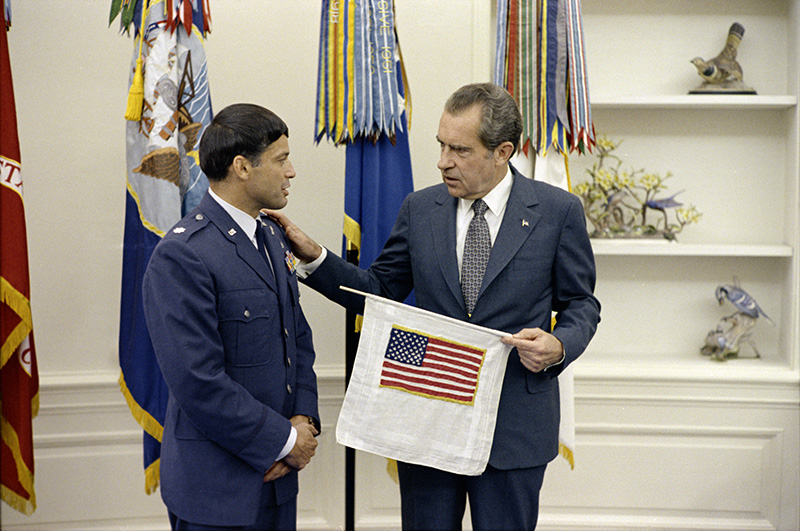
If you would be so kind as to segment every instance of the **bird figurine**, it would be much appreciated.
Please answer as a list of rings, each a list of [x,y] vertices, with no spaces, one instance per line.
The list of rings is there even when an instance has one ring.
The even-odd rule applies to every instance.
[[[755,91],[743,84],[743,74],[741,66],[736,59],[739,46],[745,30],[741,23],[735,22],[730,27],[725,46],[721,52],[713,59],[705,60],[700,57],[693,58],[691,62],[696,68],[704,82],[697,88],[689,92],[691,93],[725,92],[746,93],[755,93]]]
[[[762,316],[774,325],[774,321],[763,311],[754,298],[739,286],[738,279],[734,278],[734,285],[728,284],[720,285],[716,288],[715,295],[720,305],[726,299],[732,303],[738,312],[754,319]]]
[[[664,215],[664,228],[669,229],[668,217],[665,209],[674,208],[684,205],[674,199],[676,196],[683,192],[682,190],[677,192],[671,196],[659,199],[652,198],[645,201],[645,205],[649,208],[659,211]]]

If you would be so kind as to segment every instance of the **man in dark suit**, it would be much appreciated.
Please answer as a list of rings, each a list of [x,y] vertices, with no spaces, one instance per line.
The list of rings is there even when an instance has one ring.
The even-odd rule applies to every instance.
[[[301,309],[293,257],[282,229],[273,221],[258,214],[261,208],[281,209],[286,205],[290,180],[296,175],[289,159],[288,128],[278,116],[261,106],[237,103],[220,111],[203,134],[199,148],[200,164],[211,186],[199,206],[168,231],[155,249],[144,277],[143,293],[148,329],[169,393],[161,455],[161,491],[174,530],[241,529],[296,529],[297,471],[305,467],[314,454],[319,427],[318,402],[311,331]]]
[[[510,354],[502,388],[492,449],[487,470],[478,477],[461,476],[420,466],[398,462],[403,529],[460,529],[468,496],[474,529],[534,529],[538,516],[538,500],[546,465],[558,454],[559,394],[557,375],[583,352],[596,330],[601,306],[594,296],[595,266],[580,199],[556,187],[520,176],[508,162],[517,149],[522,130],[521,116],[513,99],[504,89],[488,83],[463,86],[447,100],[436,137],[442,149],[438,165],[445,183],[412,193],[403,202],[392,232],[381,254],[367,270],[359,269],[317,245],[280,213],[272,213],[285,229],[299,258],[305,262],[306,284],[356,312],[363,310],[363,298],[338,289],[340,284],[402,302],[413,289],[418,307],[515,335],[502,341],[516,347]],[[473,291],[469,288],[475,244],[470,243],[473,220],[479,225],[483,216],[488,262]],[[557,324],[551,332],[551,312],[557,313]]]

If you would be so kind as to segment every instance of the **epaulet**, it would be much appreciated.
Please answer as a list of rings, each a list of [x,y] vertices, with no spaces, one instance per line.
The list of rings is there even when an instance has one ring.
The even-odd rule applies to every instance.
[[[201,212],[196,210],[191,213],[182,219],[167,232],[165,236],[168,236],[186,241],[191,235],[208,224],[208,218]]]

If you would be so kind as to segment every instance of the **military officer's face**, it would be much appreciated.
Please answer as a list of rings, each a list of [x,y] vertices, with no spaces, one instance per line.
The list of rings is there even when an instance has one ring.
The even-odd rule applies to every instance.
[[[271,144],[261,155],[258,161],[258,165],[253,165],[250,170],[251,174],[248,185],[249,195],[257,204],[259,208],[282,209],[288,202],[290,181],[296,174],[289,158],[290,151],[287,137],[283,135]]]
[[[494,188],[506,173],[505,164],[499,169],[496,153],[485,148],[478,136],[481,113],[481,105],[475,105],[456,116],[445,111],[441,117],[437,137],[441,150],[437,166],[441,171],[443,180],[451,196],[467,199],[481,198]]]

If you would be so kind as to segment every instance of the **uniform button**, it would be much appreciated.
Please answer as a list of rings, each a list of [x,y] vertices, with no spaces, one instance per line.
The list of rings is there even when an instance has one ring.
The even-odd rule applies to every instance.
[[[287,358],[287,364],[290,368],[292,363],[291,358]]]
[[[250,317],[250,313],[249,310],[245,310],[244,313],[244,317],[248,318]]]
[[[288,393],[292,394],[292,386],[289,384],[287,384],[287,389]]]
[[[286,339],[287,338],[289,337],[289,333],[287,329],[285,327],[284,331]]]
[[[204,219],[203,215],[198,213],[195,217],[196,220],[200,221]]]

